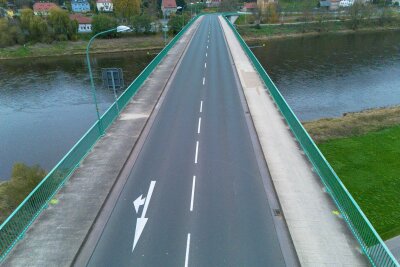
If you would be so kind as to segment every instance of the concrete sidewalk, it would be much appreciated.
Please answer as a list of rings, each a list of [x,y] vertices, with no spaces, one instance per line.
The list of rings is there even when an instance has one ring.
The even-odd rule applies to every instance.
[[[392,238],[386,241],[385,242],[387,246],[390,250],[395,258],[400,262],[400,236],[398,236],[393,238]]]
[[[153,72],[119,117],[110,128],[107,133],[95,146],[91,152],[55,197],[59,201],[56,205],[51,205],[41,213],[26,233],[24,239],[17,244],[1,265],[8,266],[70,266],[91,228],[95,219],[114,184],[125,162],[133,149],[149,118],[153,111],[159,108],[158,101],[174,69],[201,20],[201,17],[187,31]]]
[[[318,176],[312,172],[311,165],[300,149],[283,118],[274,103],[272,98],[268,95],[264,84],[230,28],[221,16],[220,18],[243,89],[253,122],[256,129],[271,176],[300,262],[302,266],[369,266],[367,260],[361,253],[358,245],[344,221],[332,213],[337,209],[328,194],[324,192],[323,186]]]

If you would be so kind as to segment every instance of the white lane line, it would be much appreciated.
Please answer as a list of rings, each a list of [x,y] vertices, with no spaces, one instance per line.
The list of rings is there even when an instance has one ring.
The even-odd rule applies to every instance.
[[[207,48],[208,50],[208,46],[207,44]]]
[[[207,54],[206,52],[206,56],[207,58]]]
[[[190,233],[188,233],[187,240],[186,252],[185,261],[185,265],[183,266],[188,267],[189,256],[190,242]]]
[[[195,164],[197,164],[198,160],[198,153],[199,141],[196,142],[196,147],[195,160]]]
[[[207,68],[207,64],[205,62],[204,68]]]
[[[198,129],[197,133],[200,134],[201,124],[201,117],[199,117],[198,125]]]
[[[205,77],[203,77],[203,85],[205,85]]]
[[[195,189],[196,176],[193,176],[192,192],[191,198],[190,211],[193,211],[194,195]]]
[[[201,101],[200,104],[200,113],[202,113],[203,101]]]

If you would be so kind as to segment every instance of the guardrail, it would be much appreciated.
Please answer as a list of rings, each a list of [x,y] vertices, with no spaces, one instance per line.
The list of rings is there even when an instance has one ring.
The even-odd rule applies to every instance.
[[[278,107],[280,111],[303,150],[312,164],[333,200],[340,211],[342,216],[360,245],[362,250],[370,262],[374,266],[383,266],[398,267],[400,266],[358,205],[339,178],[299,121],[271,79],[250,49],[240,35],[236,29],[230,22],[225,15],[224,17],[230,27],[265,84]]]
[[[6,256],[20,239],[22,239],[26,231],[36,218],[48,205],[48,203],[68,179],[97,142],[102,136],[99,130],[98,124],[100,123],[105,131],[110,126],[136,93],[148,77],[173,46],[200,15],[191,19],[188,23],[164,48],[149,64],[138,76],[120,96],[107,110],[101,117],[85,134],[61,160],[35,188],[6,220],[0,225],[0,262],[2,262]],[[116,102],[117,102],[120,112],[118,110]]]

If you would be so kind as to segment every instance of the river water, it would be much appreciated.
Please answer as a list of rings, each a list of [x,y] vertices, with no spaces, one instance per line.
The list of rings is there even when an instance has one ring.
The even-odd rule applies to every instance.
[[[0,62],[0,180],[9,179],[14,162],[23,162],[30,165],[39,164],[48,171],[55,165],[89,128],[96,121],[96,114],[90,89],[90,83],[84,56],[71,56],[54,58],[26,59]],[[102,88],[101,73],[101,68],[112,67],[122,68],[124,72],[125,83],[129,84],[152,59],[154,55],[127,53],[119,56],[115,54],[103,55],[92,55],[92,66],[95,77],[99,107],[102,114],[114,100],[113,91]]]
[[[360,111],[366,109],[400,104],[400,31],[395,32],[371,33],[339,34],[333,34],[292,39],[270,41],[265,43],[265,47],[253,48],[254,52],[300,120],[305,121],[326,117],[336,117],[348,112]]]
[[[265,47],[253,49],[256,55],[267,70],[290,105],[301,120],[310,120],[319,118],[340,116],[345,112],[357,111],[370,108],[400,104],[400,32],[336,35],[329,35],[292,39],[268,41]],[[49,171],[76,142],[95,121],[96,115],[91,94],[84,56],[0,61],[0,179],[9,179],[14,162],[23,162],[29,164],[39,164]],[[130,83],[150,61],[155,56],[141,53],[129,53],[121,55],[92,55],[94,72],[96,77],[99,107],[102,112],[114,101],[112,91],[101,87],[100,68],[117,67],[123,68],[126,83]]]

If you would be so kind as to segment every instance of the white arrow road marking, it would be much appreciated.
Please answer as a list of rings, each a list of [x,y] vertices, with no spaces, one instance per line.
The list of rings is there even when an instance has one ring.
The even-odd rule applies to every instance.
[[[148,208],[149,203],[154,189],[156,181],[151,181],[149,189],[147,195],[144,199],[144,207],[140,218],[137,218],[137,221],[135,230],[135,234],[133,243],[132,252],[133,252],[138,241],[142,233],[147,222],[148,218],[145,218],[146,213]],[[142,196],[138,197],[141,198],[141,197]],[[136,210],[136,205],[135,208]]]
[[[133,202],[136,212],[137,213],[138,213],[140,206],[144,204],[145,203],[145,199],[147,198],[142,198],[143,195],[141,195]]]

